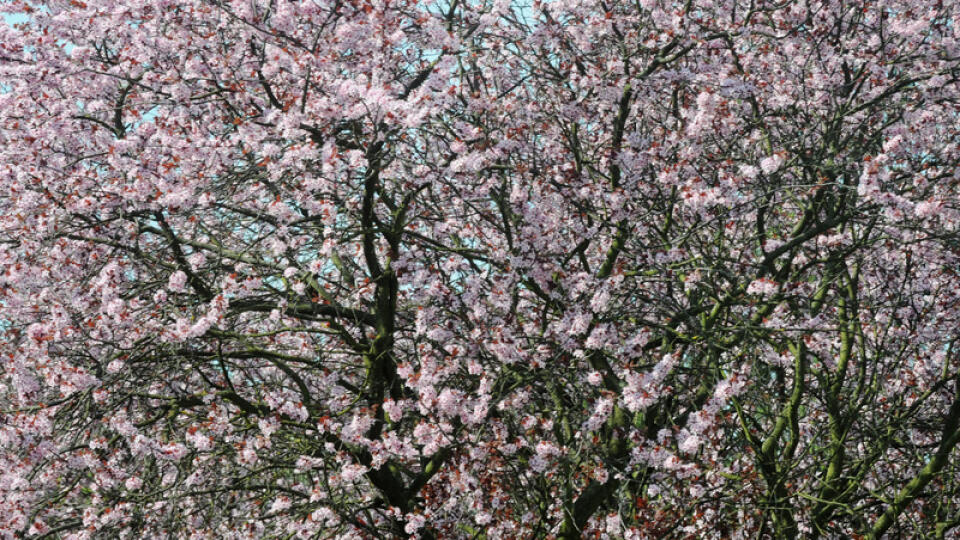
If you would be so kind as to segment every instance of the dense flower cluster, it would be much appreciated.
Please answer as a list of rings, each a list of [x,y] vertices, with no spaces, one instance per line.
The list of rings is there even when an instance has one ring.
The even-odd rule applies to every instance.
[[[757,538],[950,537],[960,529],[960,469],[953,458],[960,438],[960,2],[942,1],[596,0],[3,0],[0,47],[0,538]]]

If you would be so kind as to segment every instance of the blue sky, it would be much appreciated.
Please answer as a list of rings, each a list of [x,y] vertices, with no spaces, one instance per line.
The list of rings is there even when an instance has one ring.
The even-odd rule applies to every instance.
[[[10,25],[14,24],[28,21],[28,16],[24,14],[17,14],[13,15],[7,14],[2,15],[3,19],[6,23]]]

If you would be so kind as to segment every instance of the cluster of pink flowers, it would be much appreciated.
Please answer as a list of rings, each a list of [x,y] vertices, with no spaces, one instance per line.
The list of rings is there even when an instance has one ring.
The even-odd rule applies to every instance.
[[[709,0],[688,6],[677,2],[332,0],[270,2],[11,0],[0,6],[0,458],[0,539],[32,537],[87,538],[603,538],[908,537],[957,535],[960,495],[957,325],[960,321],[960,120],[960,3]]]

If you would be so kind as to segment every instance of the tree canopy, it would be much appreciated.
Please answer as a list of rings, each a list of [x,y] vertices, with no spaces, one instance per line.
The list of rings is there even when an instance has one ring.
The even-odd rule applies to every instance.
[[[0,32],[0,538],[472,538],[956,538],[960,521],[960,330],[960,139],[960,3],[896,0],[438,0],[3,0],[0,10],[15,16]]]

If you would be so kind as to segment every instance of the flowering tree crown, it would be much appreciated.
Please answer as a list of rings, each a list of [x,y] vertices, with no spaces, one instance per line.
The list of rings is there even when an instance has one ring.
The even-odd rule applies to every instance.
[[[953,1],[728,0],[611,2],[595,0],[161,0],[6,0],[1,9],[18,17],[0,26],[0,503],[1,538],[740,538],[950,536],[960,522],[960,470],[951,460],[960,437],[958,126],[960,5]]]

